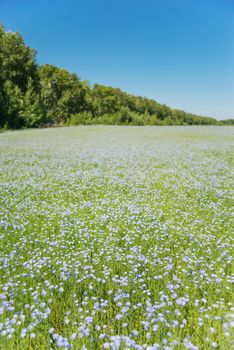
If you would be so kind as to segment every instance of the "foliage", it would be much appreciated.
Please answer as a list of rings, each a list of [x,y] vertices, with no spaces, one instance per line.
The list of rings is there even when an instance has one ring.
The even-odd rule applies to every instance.
[[[227,120],[222,120],[222,124],[227,125],[234,125],[234,119],[225,119]]]
[[[36,92],[33,86],[33,82],[31,78],[29,78],[27,89],[22,99],[22,102],[20,108],[19,115],[22,120],[25,127],[35,127],[40,125],[43,121],[43,114],[42,105],[40,99],[40,95],[36,93]]]
[[[46,64],[39,68],[39,74],[41,86],[41,93],[44,110],[47,119],[54,123],[59,124],[68,120],[72,115],[80,112],[84,110],[85,106],[85,99],[86,87],[82,85],[77,75],[71,74],[64,69],[58,68],[54,66]]]
[[[93,117],[91,112],[84,111],[84,112],[77,113],[72,115],[65,123],[65,125],[69,126],[82,125],[80,124],[88,125],[93,124]]]
[[[4,114],[5,114],[2,120],[2,124],[1,126],[12,128],[21,128],[23,125],[23,120],[20,116],[21,109],[23,97],[23,93],[19,87],[9,80],[8,80],[3,83],[3,106]]]
[[[35,60],[35,50],[32,49],[25,45],[22,37],[19,33],[5,32],[3,27],[0,25],[0,111],[1,115],[0,122],[0,127],[19,128],[26,126],[34,126],[32,122],[33,116],[29,115],[35,108],[28,103],[27,103],[30,94],[33,105],[38,104],[39,106],[39,79],[37,67]],[[36,118],[36,119],[40,118],[40,114]],[[29,116],[30,121],[26,120]],[[30,91],[28,93],[27,91],[29,87]],[[26,105],[28,109],[26,112]]]
[[[35,50],[31,49],[30,47],[26,46],[22,37],[19,33],[9,32],[5,32],[1,26],[0,29],[0,57],[1,66],[0,70],[1,74],[1,81],[11,81],[12,83],[20,88],[22,92],[26,92],[29,77],[31,78],[34,84],[38,83],[38,77],[37,66],[35,62]]]
[[[222,124],[213,118],[203,117],[175,109],[174,110],[153,100],[144,97],[131,95],[117,88],[96,84],[91,88],[86,81],[81,81],[77,75],[70,73],[64,69],[47,64],[38,67],[35,60],[35,50],[25,45],[22,37],[19,33],[7,32],[0,25],[0,128],[12,128],[35,127],[49,125],[105,124],[130,125],[218,125]],[[227,121],[223,124],[231,124],[231,121]]]

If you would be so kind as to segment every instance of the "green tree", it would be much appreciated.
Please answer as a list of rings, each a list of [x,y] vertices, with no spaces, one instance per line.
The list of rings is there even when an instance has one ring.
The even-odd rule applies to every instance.
[[[4,27],[0,25],[0,114],[0,127],[7,126],[13,128],[19,128],[25,126],[24,123],[25,119],[21,115],[23,105],[24,95],[27,93],[28,83],[30,80],[31,88],[37,93],[39,93],[39,79],[35,57],[35,50],[25,45],[23,38],[19,33],[5,32]]]
[[[4,110],[5,116],[2,120],[1,126],[4,127],[15,129],[20,128],[24,126],[24,122],[20,115],[21,108],[23,101],[23,94],[20,88],[9,80],[7,80],[7,81],[3,83],[4,99]]]
[[[116,89],[111,87],[95,84],[93,88],[92,93],[93,98],[92,103],[93,114],[99,116],[106,114],[114,114],[120,110],[121,106],[123,106],[121,99],[123,94],[120,89]]]
[[[18,32],[5,32],[3,27],[1,25],[0,30],[0,38],[1,42],[0,51],[1,78],[4,82],[8,80],[20,88],[22,92],[26,92],[29,77],[33,80],[34,85],[38,84],[38,76],[37,67],[36,63],[35,58],[36,51],[30,47],[26,46],[22,37]]]
[[[77,75],[70,73],[64,69],[58,68],[54,66],[46,64],[39,68],[39,74],[40,78],[42,99],[47,119],[53,123],[57,123],[58,124],[66,121],[71,115],[84,111],[87,103],[85,98],[86,94],[87,87],[83,85]]]
[[[21,104],[19,114],[20,117],[23,121],[23,125],[26,127],[36,127],[42,123],[43,121],[43,114],[42,105],[40,100],[40,96],[35,90],[32,78],[30,78],[28,82],[27,89],[24,95],[21,99]]]
[[[76,74],[71,74],[66,70],[47,64],[38,68],[35,58],[35,50],[27,46],[19,33],[7,32],[0,24],[0,127],[20,128],[25,127],[34,127],[44,124],[77,124],[81,123],[90,124],[94,123],[148,125],[165,125],[220,124],[216,119],[198,116],[179,110],[174,110],[165,105],[160,104],[156,101],[145,97],[131,95],[117,88],[95,84],[92,90],[87,82],[82,82]],[[226,121],[227,124],[233,121]]]

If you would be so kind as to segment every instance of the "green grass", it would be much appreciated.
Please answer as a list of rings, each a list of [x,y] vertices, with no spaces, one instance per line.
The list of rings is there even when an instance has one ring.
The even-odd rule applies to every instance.
[[[233,201],[233,153],[234,129],[229,127],[137,127],[91,126],[5,132],[0,135],[0,344],[0,350],[45,349],[164,349],[230,349],[234,348],[233,251],[234,244],[232,215]]]

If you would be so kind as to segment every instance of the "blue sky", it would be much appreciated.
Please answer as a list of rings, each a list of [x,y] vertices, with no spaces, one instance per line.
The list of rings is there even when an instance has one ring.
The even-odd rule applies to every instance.
[[[38,64],[50,63],[77,73],[82,79],[89,80],[91,84],[98,83],[118,87],[130,93],[153,98],[174,108],[179,108],[202,115],[213,116],[219,119],[234,118],[234,0],[228,0],[76,0],[43,0],[39,1],[27,0],[0,0],[0,22],[4,25],[6,30],[20,31],[29,46],[36,48]]]

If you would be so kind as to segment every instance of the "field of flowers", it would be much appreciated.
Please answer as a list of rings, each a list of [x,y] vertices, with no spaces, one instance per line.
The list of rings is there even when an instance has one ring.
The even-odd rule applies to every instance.
[[[145,349],[149,350],[192,349],[234,349],[234,344],[233,253],[234,243],[232,213],[232,179],[234,127],[137,127],[92,126],[8,132],[0,134],[0,350],[61,349]]]

